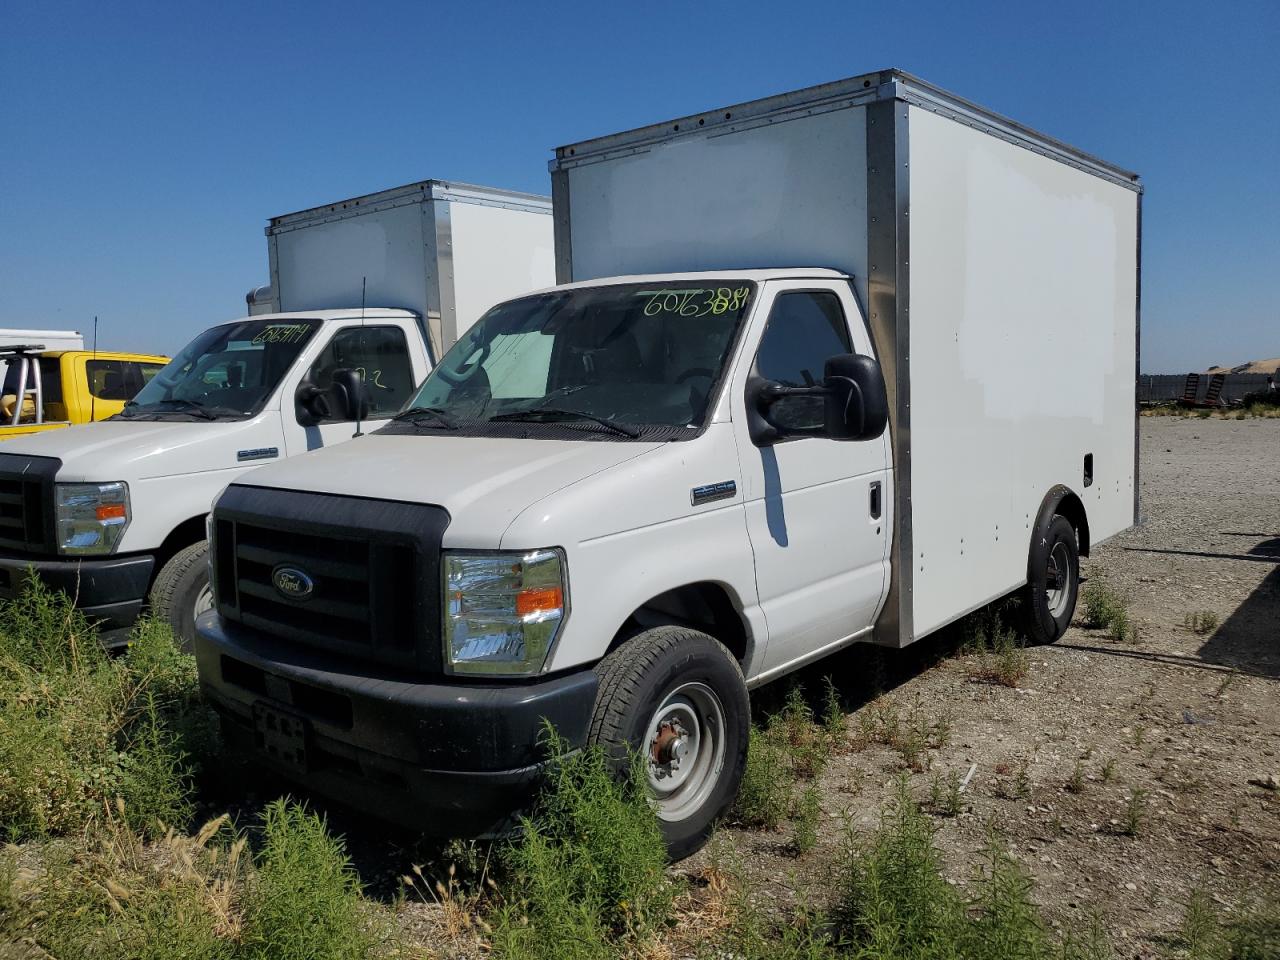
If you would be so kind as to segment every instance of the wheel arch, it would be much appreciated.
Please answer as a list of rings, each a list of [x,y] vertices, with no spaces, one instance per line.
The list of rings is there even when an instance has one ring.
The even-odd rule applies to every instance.
[[[667,589],[640,604],[622,623],[611,640],[606,655],[641,631],[664,625],[688,627],[706,633],[724,645],[738,662],[745,675],[751,661],[755,643],[750,627],[742,612],[741,605],[730,588],[716,581],[698,581]]]
[[[1033,530],[1033,541],[1044,533],[1054,514],[1061,515],[1068,520],[1076,531],[1079,555],[1087,557],[1090,553],[1090,535],[1087,512],[1082,500],[1075,492],[1065,485],[1056,485],[1047,493],[1042,501]]]
[[[186,547],[205,539],[206,535],[206,514],[201,514],[181,522],[170,532],[155,553],[155,561],[151,577],[153,585],[158,573],[169,560]]]

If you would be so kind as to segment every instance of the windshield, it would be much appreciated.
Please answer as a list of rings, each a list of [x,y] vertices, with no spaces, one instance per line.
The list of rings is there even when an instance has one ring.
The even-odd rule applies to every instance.
[[[197,336],[168,364],[153,376],[119,416],[128,419],[142,417],[196,417],[203,418],[252,416],[263,406],[320,324],[318,320],[278,320],[256,319],[213,327]]]
[[[442,359],[400,417],[426,429],[475,430],[477,424],[550,422],[615,437],[683,433],[702,424],[713,392],[756,286],[747,280],[715,279],[665,284],[621,284],[539,294],[498,305],[484,315]]]

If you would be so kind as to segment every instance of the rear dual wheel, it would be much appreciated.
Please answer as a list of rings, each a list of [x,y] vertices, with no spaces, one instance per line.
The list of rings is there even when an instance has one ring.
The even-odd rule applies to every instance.
[[[648,792],[673,861],[689,856],[704,844],[714,825],[735,798],[745,768],[749,731],[749,701],[741,670],[728,650],[708,634],[680,627],[664,626],[645,631],[614,650],[596,668],[599,686],[589,733],[589,744],[601,746],[620,777],[630,770],[631,753],[640,753]]]

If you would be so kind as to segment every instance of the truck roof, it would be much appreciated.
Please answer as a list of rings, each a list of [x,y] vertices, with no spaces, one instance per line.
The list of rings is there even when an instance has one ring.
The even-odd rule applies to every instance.
[[[1010,142],[1140,192],[1142,187],[1139,175],[1070,145],[898,69],[891,68],[707,111],[557,147],[548,167],[553,175],[569,167],[647,150],[654,144],[691,136],[707,135],[711,130],[734,131],[860,103],[897,99],[951,118]]]
[[[292,321],[308,319],[324,322],[339,320],[359,319],[363,316],[365,320],[380,319],[403,319],[418,320],[417,314],[411,311],[397,308],[371,307],[360,308],[350,308],[315,310],[268,314],[260,314],[249,317],[239,316],[213,325],[218,326],[243,322],[247,320],[260,321]]]
[[[583,288],[623,283],[670,282],[695,282],[729,277],[757,282],[770,280],[819,279],[851,279],[846,273],[833,269],[821,267],[795,267],[791,268],[764,268],[730,269],[707,271],[624,275],[585,280],[529,292],[541,293],[553,290]]]
[[[105,360],[117,360],[168,363],[171,358],[161,355],[156,355],[117,351],[69,350],[52,350],[41,352],[40,356],[52,358],[58,358],[68,354],[84,355],[92,359]]]
[[[551,210],[550,197],[454,181],[428,179],[368,194],[272,217],[265,231],[268,236],[303,226],[340,219],[362,213],[429,200],[445,200],[547,213]]]

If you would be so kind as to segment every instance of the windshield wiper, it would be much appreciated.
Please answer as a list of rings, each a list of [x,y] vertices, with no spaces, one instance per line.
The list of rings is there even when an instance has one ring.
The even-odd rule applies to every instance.
[[[615,432],[633,439],[639,438],[641,434],[639,430],[584,411],[540,406],[536,408],[498,414],[489,418],[490,422],[524,421],[535,422],[543,420],[585,420],[594,422]]]
[[[457,430],[459,425],[439,408],[433,407],[412,407],[392,417],[392,421],[404,421],[416,424],[424,415],[432,419],[448,430]]]
[[[207,420],[216,420],[218,415],[203,405],[194,401],[178,398],[172,398],[141,405],[135,399],[125,402],[125,409],[132,411],[131,416],[149,412],[149,408],[171,405],[179,408],[173,412],[189,413]]]

